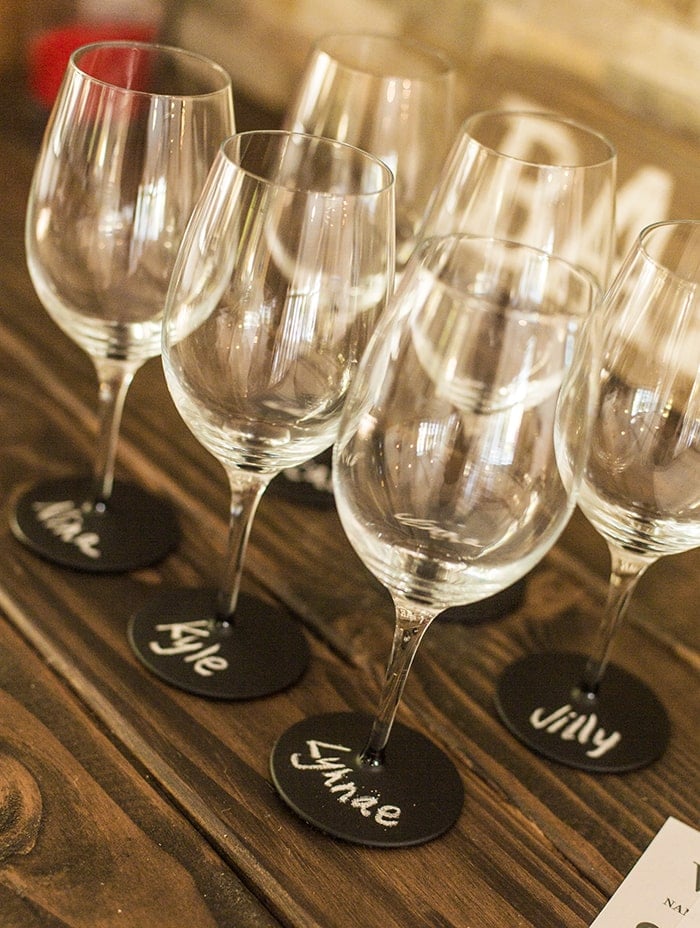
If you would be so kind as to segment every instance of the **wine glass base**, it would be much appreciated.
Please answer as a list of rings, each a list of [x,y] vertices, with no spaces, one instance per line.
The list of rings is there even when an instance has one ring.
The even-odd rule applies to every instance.
[[[217,699],[245,700],[258,698],[283,690],[298,680],[308,666],[309,650],[303,632],[297,623],[270,604],[241,592],[233,620],[224,626],[215,623],[217,594],[209,589],[167,591],[157,595],[132,617],[129,626],[129,640],[134,651],[148,669],[167,683],[192,694]]]
[[[62,566],[94,573],[118,573],[149,566],[164,558],[178,544],[179,532],[176,517],[168,502],[131,483],[115,482],[110,500],[102,510],[90,509],[86,503],[91,497],[93,486],[91,479],[79,477],[44,481],[30,488],[18,499],[11,520],[11,529],[18,540],[45,559]]]
[[[524,600],[527,583],[526,578],[523,578],[500,592],[484,599],[470,604],[451,607],[440,614],[437,618],[437,622],[444,622],[459,623],[467,625],[478,625],[498,620],[517,610]]]
[[[639,679],[615,664],[608,665],[597,696],[591,699],[577,692],[576,683],[582,680],[587,658],[574,653],[549,652],[527,656],[508,667],[499,679],[496,695],[496,707],[505,726],[531,749],[549,759],[586,771],[622,773],[648,765],[664,753],[670,734],[670,723],[665,710],[652,691]]]
[[[274,785],[284,801],[305,821],[329,835],[357,844],[384,848],[412,846],[430,841],[447,831],[457,821],[462,809],[464,793],[460,776],[449,758],[431,741],[419,733],[398,723],[393,726],[384,764],[376,767],[363,764],[360,759],[372,726],[372,718],[358,713],[334,713],[305,719],[293,726],[279,738],[271,753],[270,768]]]
[[[268,491],[277,497],[286,501],[312,507],[318,509],[331,509],[335,507],[335,501],[332,485],[332,447],[299,467],[285,469],[270,483]]]

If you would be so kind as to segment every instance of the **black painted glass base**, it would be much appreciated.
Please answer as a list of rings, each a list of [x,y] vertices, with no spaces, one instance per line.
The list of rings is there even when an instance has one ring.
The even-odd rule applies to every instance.
[[[583,678],[587,657],[574,653],[548,652],[528,656],[508,667],[499,679],[496,696],[496,707],[505,725],[532,750],[552,760],[591,772],[625,772],[648,765],[664,753],[670,734],[670,724],[667,714],[655,695],[642,681],[614,663],[608,665],[596,696],[584,695],[577,686]]]
[[[227,625],[216,621],[217,593],[212,589],[169,590],[156,596],[130,620],[129,638],[136,655],[153,673],[168,683],[187,692],[210,698],[240,700],[254,699],[283,690],[298,680],[308,666],[309,650],[303,631],[295,621],[272,605],[245,594],[240,594],[234,618]]]
[[[320,509],[332,509],[335,505],[332,482],[332,447],[300,466],[285,469],[270,482],[267,492],[287,501]]]
[[[334,713],[305,719],[293,726],[279,738],[272,751],[270,769],[274,785],[283,799],[303,820],[330,835],[357,844],[385,848],[410,846],[427,842],[446,832],[460,817],[464,795],[462,782],[452,762],[436,745],[419,733],[398,723],[393,726],[384,764],[377,766],[366,765],[361,759],[372,725],[371,717],[356,713]]]
[[[524,600],[526,589],[526,577],[518,581],[500,592],[484,599],[470,604],[452,607],[444,611],[437,617],[437,621],[457,623],[468,625],[477,625],[498,620],[505,617],[519,608]]]
[[[23,493],[17,501],[11,521],[11,528],[16,538],[42,557],[61,566],[94,573],[116,573],[142,568],[158,562],[175,547],[180,536],[175,515],[169,503],[133,484],[116,481],[109,502],[102,508],[93,507],[84,501],[90,500],[93,486],[91,479],[77,477],[41,482]]]

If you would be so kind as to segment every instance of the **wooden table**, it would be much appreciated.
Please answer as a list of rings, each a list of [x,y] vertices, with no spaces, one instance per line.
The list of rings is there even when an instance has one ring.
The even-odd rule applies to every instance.
[[[373,710],[393,628],[390,600],[353,554],[334,511],[313,510],[267,495],[256,517],[246,563],[245,587],[285,606],[305,627],[312,653],[310,669],[299,685],[280,695],[249,703],[217,703],[179,693],[151,676],[131,653],[126,636],[127,618],[161,585],[215,584],[225,545],[228,492],[222,469],[190,436],[167,395],[158,359],[139,372],[126,405],[119,472],[169,497],[180,513],[183,538],[176,552],[156,568],[119,576],[88,576],[60,569],[38,559],[13,539],[7,526],[12,497],[20,486],[42,476],[70,474],[90,466],[95,433],[95,381],[90,362],[51,322],[39,304],[26,272],[22,231],[27,192],[38,143],[36,125],[21,112],[21,92],[6,83],[2,92],[0,278],[0,923],[3,928],[190,926],[328,928],[470,928],[582,928],[592,921],[669,814],[698,827],[700,551],[666,559],[649,571],[640,586],[614,656],[622,665],[653,683],[670,714],[674,731],[666,755],[650,768],[624,775],[594,776],[542,760],[521,746],[499,723],[493,707],[494,683],[504,667],[523,653],[560,646],[586,650],[599,614],[607,564],[606,547],[581,516],[575,516],[560,543],[528,578],[525,601],[516,611],[488,624],[437,623],[430,629],[411,674],[399,718],[430,735],[454,759],[463,779],[466,797],[460,823],[444,837],[422,847],[388,852],[351,846],[326,838],[296,819],[277,798],[268,775],[268,752],[279,734],[302,717],[328,710]],[[667,209],[669,215],[700,216],[699,146],[606,106],[586,88],[512,62],[494,61],[473,77],[470,110],[519,97],[581,117],[609,134],[619,147],[621,184],[636,211]],[[674,185],[668,203],[631,195],[664,177]],[[266,121],[268,116],[239,107],[239,128]]]

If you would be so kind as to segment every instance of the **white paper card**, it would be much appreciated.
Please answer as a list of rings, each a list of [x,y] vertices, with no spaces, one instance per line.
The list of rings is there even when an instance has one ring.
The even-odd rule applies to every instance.
[[[610,900],[592,924],[590,928],[700,928],[700,831],[672,817],[666,821]]]

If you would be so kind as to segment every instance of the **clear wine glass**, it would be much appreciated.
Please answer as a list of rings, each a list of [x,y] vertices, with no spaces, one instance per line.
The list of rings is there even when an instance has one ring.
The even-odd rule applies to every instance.
[[[163,361],[168,384],[179,412],[197,439],[222,463],[231,487],[229,549],[221,589],[163,592],[132,619],[130,633],[133,647],[146,665],[171,684],[207,697],[251,699],[284,688],[296,680],[307,666],[308,649],[299,624],[270,604],[239,591],[245,552],[255,510],[269,481],[285,466],[299,464],[334,442],[348,386],[392,286],[394,257],[393,176],[380,160],[353,147],[330,140],[281,130],[234,135],[222,148],[184,238],[168,296],[163,335]]]
[[[637,581],[658,558],[700,546],[700,369],[697,362],[700,339],[700,221],[659,222],[643,230],[606,295],[602,308],[602,362],[599,379],[599,395],[589,451],[578,502],[583,512],[607,542],[611,557],[610,587],[604,614],[590,657],[560,652],[529,655],[507,669],[498,684],[498,708],[507,726],[530,747],[545,756],[571,766],[597,772],[631,770],[652,762],[665,750],[671,728],[661,702],[644,682],[608,659]]]
[[[360,713],[333,713],[304,719],[285,732],[272,750],[271,771],[278,792],[302,818],[336,837],[373,846],[406,846],[428,840],[447,830],[461,813],[462,783],[451,761],[430,739],[394,720],[410,667],[424,632],[441,611],[456,604],[475,602],[504,588],[533,567],[552,546],[568,521],[583,462],[591,401],[582,376],[575,390],[569,388],[576,369],[590,370],[592,341],[584,336],[599,290],[589,275],[561,260],[526,246],[466,235],[427,240],[412,257],[389,310],[378,326],[347,399],[333,458],[338,512],[350,542],[367,567],[390,591],[397,612],[393,647],[375,721]],[[556,430],[572,435],[557,458]]]
[[[563,258],[591,273],[603,290],[607,286],[614,249],[616,157],[612,144],[595,130],[554,113],[495,109],[472,114],[463,124],[447,158],[429,206],[421,233],[425,237],[459,232],[491,236],[527,244]],[[519,606],[526,592],[525,578],[496,596],[466,608],[452,609],[442,618],[472,624],[497,618]]]
[[[541,249],[587,270],[604,290],[608,284],[613,254],[615,227],[616,151],[610,142],[597,131],[558,114],[494,109],[474,114],[464,122],[443,168],[424,219],[421,238],[460,232],[512,240]]]
[[[456,131],[455,114],[456,72],[451,62],[438,50],[405,38],[378,34],[344,33],[323,36],[314,45],[295,96],[286,113],[285,129],[328,137],[356,146],[381,158],[393,172],[395,180],[396,266],[401,272],[414,248],[429,199],[436,184]]]
[[[351,144],[380,157],[390,168],[395,176],[396,269],[399,276],[415,246],[425,210],[457,129],[455,112],[456,73],[452,64],[439,50],[402,37],[364,33],[342,33],[323,36],[314,44],[295,96],[285,115],[284,128],[326,137]],[[285,469],[275,483],[275,491],[293,501],[320,506],[333,506],[330,452],[293,469]]]
[[[92,477],[65,478],[39,483],[20,497],[12,522],[16,537],[45,557],[65,566],[96,572],[126,570],[147,565],[163,557],[178,539],[177,523],[169,504],[132,483],[115,481],[115,461],[122,410],[130,383],[143,362],[160,353],[161,325],[167,287],[181,236],[220,143],[235,130],[230,78],[220,66],[201,56],[172,47],[126,42],[106,42],[85,46],[73,53],[44,136],[30,192],[26,222],[26,246],[29,271],[40,300],[55,323],[93,359],[99,383],[99,438]]]

